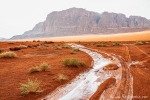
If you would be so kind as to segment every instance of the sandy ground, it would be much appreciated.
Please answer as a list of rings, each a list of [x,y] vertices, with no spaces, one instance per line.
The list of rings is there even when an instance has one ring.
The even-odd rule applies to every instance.
[[[19,50],[20,51],[15,51],[18,55],[18,57],[14,59],[0,59],[0,87],[0,100],[35,100],[46,96],[53,91],[64,85],[68,83],[77,76],[81,73],[90,69],[92,61],[91,57],[85,53],[80,51],[75,54],[70,54],[71,48],[63,48],[60,50],[56,50],[53,48],[56,44],[58,46],[62,46],[66,43],[62,42],[58,42],[53,44],[48,44],[48,46],[28,48]],[[0,49],[3,48],[5,52],[10,50],[8,48],[18,46],[21,44],[26,45],[34,45],[43,43],[42,41],[69,41],[67,42],[77,41],[76,44],[84,45],[86,47],[90,49],[103,55],[106,58],[113,59],[100,51],[103,51],[110,54],[115,54],[119,58],[121,57],[120,61],[122,62],[122,67],[123,71],[122,78],[120,84],[115,84],[114,86],[117,87],[116,98],[121,98],[126,100],[126,96],[132,96],[132,100],[150,100],[150,84],[149,86],[150,78],[150,43],[148,42],[143,45],[135,45],[135,41],[140,40],[150,40],[150,31],[143,32],[137,32],[132,34],[130,33],[119,34],[107,35],[90,35],[76,36],[60,37],[46,38],[34,39],[20,40],[25,41],[42,40],[39,42],[16,42],[12,43],[6,42],[0,42]],[[44,92],[37,94],[30,94],[24,97],[20,96],[20,90],[19,92],[20,83],[27,83],[28,78],[33,79],[37,78],[38,80],[42,81],[41,86]],[[62,65],[62,60],[69,57],[74,57],[86,63],[86,67],[74,68],[67,68]],[[31,74],[28,73],[28,69],[33,66],[37,66],[43,62],[46,62],[52,66],[50,71]],[[58,73],[62,73],[69,76],[69,81],[59,82],[54,81],[53,79]],[[96,90],[100,92],[94,94],[99,98],[101,93],[104,96],[109,96],[109,92],[113,90],[113,86],[108,88],[101,88],[102,86],[98,88],[102,90]],[[126,73],[131,73],[133,77],[133,94],[121,95],[125,93],[127,94],[129,86],[128,81],[130,75]],[[106,47],[98,47],[95,45],[99,44],[99,41],[106,41]],[[112,41],[120,41],[121,46],[112,46]],[[135,61],[139,64],[132,65],[131,63]],[[131,64],[130,67],[126,65]],[[102,91],[105,91],[103,94]]]
[[[150,31],[142,31],[144,32],[139,32],[123,33],[114,34],[102,35],[95,35],[89,34],[91,35],[86,34],[79,36],[67,36],[57,37],[41,38],[32,39],[28,39],[18,40],[21,41],[25,41],[40,40],[45,41],[45,40],[49,41],[47,40],[52,41],[56,41],[56,42],[60,41],[71,42],[69,41],[73,42],[82,41],[86,42],[97,41],[133,41],[146,40],[150,40]]]
[[[0,58],[0,100],[35,100],[41,97],[43,97],[50,93],[52,91],[59,86],[66,84],[70,81],[76,76],[80,73],[86,71],[90,66],[92,61],[91,57],[86,54],[83,52],[79,51],[74,54],[70,54],[71,49],[73,48],[63,48],[59,50],[56,50],[52,47],[55,45],[63,46],[65,43],[56,43],[52,44],[48,44],[45,46],[22,49],[17,51],[13,51],[19,56],[16,58]],[[42,93],[33,94],[29,94],[25,96],[21,96],[20,93],[20,83],[27,83],[28,78],[29,79],[34,80],[36,79],[42,82],[41,83],[40,87],[44,90]],[[25,46],[30,45],[41,44],[44,42],[14,42],[13,44],[5,42],[0,42],[0,50],[2,47],[5,51],[9,51],[9,47],[15,47],[21,45],[19,44],[27,45]],[[79,68],[75,67],[67,67],[62,64],[62,61],[66,58],[76,58],[86,64],[84,65],[86,66],[80,66]],[[50,70],[45,72],[39,72],[31,74],[29,72],[29,68],[37,66],[44,62],[45,62],[51,65]],[[55,77],[60,73],[69,76],[69,80],[67,81],[58,82],[54,80],[54,76]]]

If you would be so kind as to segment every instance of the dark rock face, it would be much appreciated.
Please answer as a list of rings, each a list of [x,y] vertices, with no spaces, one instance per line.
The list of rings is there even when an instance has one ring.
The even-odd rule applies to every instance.
[[[12,37],[11,39],[20,39],[27,38],[44,37],[61,36],[72,35],[89,34],[108,33],[112,33],[127,32],[136,31],[145,30],[145,28],[149,28],[150,26],[150,21],[143,17],[135,16],[131,16],[128,18],[123,14],[111,13],[105,12],[101,14],[94,12],[88,11],[84,9],[80,8],[71,8],[69,9],[57,12],[56,11],[49,14],[44,22],[41,22],[36,25],[32,30],[26,32],[22,35]],[[139,28],[138,29],[138,30],[135,29]]]

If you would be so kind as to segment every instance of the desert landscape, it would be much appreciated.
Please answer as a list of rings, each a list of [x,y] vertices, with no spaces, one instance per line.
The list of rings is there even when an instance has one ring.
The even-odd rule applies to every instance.
[[[61,37],[44,38],[24,39],[25,40],[1,41],[0,44],[0,87],[0,99],[3,100],[132,100],[150,100],[150,72],[150,31],[143,31],[145,32],[129,33],[125,33],[116,35],[89,35]],[[32,90],[25,84],[30,83],[31,88],[35,87],[31,82],[37,82],[38,84],[37,88]],[[7,52],[16,54],[12,56],[8,54],[4,54]],[[47,67],[41,67],[45,65]],[[66,61],[70,63],[64,62]]]

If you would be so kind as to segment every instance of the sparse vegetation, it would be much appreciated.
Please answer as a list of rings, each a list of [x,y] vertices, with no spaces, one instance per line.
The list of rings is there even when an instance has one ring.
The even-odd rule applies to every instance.
[[[50,65],[44,62],[44,64],[43,62],[40,66],[40,71],[48,71],[50,67]]]
[[[9,42],[8,43],[8,44],[12,44],[16,43],[11,41]]]
[[[81,62],[77,60],[79,59],[73,58],[68,58],[64,60],[63,59],[63,63],[62,61],[63,65],[68,66],[72,66],[77,67],[85,65]]]
[[[105,47],[106,46],[105,42],[100,42],[100,44],[97,44],[96,47]]]
[[[11,51],[7,52],[4,52],[0,54],[0,58],[13,58],[17,57],[17,54]]]
[[[145,41],[136,41],[136,43],[134,44],[138,45],[142,45],[146,43]]]
[[[67,44],[65,44],[61,47],[64,48],[69,48],[71,47]]]
[[[34,67],[29,68],[29,73],[32,73],[39,72],[39,70],[38,66]]]
[[[28,47],[25,45],[20,44],[19,48],[20,47],[22,49],[24,49]]]
[[[72,50],[76,52],[79,51],[79,48],[72,48]]]
[[[72,48],[72,51],[71,49],[70,54],[74,54],[79,51],[79,48]]]
[[[112,45],[115,46],[119,46],[121,44],[118,42],[113,42]]]
[[[54,76],[54,80],[59,81],[57,82],[65,81],[69,80],[68,76],[67,76],[63,74],[59,73],[55,78]]]
[[[62,48],[62,47],[55,45],[53,48],[56,50],[61,50]]]
[[[28,94],[31,93],[39,93],[44,91],[42,90],[41,90],[40,86],[39,86],[41,82],[40,83],[37,79],[33,80],[28,79],[28,82],[25,84],[21,84],[20,90],[20,94],[23,96]]]
[[[0,51],[0,53],[4,52],[4,48],[1,48]]]
[[[77,52],[73,50],[72,51],[71,49],[70,54],[75,54]]]

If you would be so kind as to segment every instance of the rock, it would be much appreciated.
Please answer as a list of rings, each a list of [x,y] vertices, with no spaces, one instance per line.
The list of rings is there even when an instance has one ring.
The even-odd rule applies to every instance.
[[[27,38],[46,37],[60,36],[73,35],[90,34],[109,33],[116,33],[125,32],[142,31],[148,29],[150,26],[150,20],[147,20],[146,18],[138,16],[130,16],[128,19],[124,14],[120,14],[114,13],[104,12],[101,14],[95,12],[84,10],[86,9],[78,8],[71,8],[66,10],[60,11],[55,11],[47,15],[47,16],[46,20],[35,25],[35,26],[32,30],[26,31],[24,34],[20,35],[14,36],[10,39],[22,39]]]
[[[115,64],[110,64],[106,66],[102,69],[107,70],[117,70],[119,67]]]

